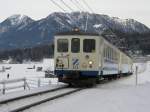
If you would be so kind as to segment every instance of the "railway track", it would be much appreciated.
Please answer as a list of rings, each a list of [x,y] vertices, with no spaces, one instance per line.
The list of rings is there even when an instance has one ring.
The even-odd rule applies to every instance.
[[[81,90],[83,89],[79,88],[74,88],[62,87],[64,88],[59,88],[43,92],[42,92],[35,94],[30,95],[16,98],[8,100],[2,101],[0,103],[0,112],[19,112],[27,109],[32,107],[46,102],[49,101],[65,96]]]

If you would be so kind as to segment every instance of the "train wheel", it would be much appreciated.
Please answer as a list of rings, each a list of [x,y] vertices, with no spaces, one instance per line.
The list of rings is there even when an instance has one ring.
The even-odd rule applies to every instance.
[[[117,75],[114,75],[113,79],[114,78],[115,81],[117,79]]]
[[[69,88],[70,87],[73,87],[73,84],[72,83],[68,83]]]

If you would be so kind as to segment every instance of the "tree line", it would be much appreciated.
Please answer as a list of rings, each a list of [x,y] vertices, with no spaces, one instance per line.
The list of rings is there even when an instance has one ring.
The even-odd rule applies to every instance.
[[[51,45],[42,45],[31,48],[18,49],[3,51],[0,52],[0,58],[1,62],[3,60],[7,60],[11,58],[15,62],[21,63],[25,60],[35,61],[39,61],[43,59],[44,58],[52,58],[54,53],[54,44],[49,44]]]

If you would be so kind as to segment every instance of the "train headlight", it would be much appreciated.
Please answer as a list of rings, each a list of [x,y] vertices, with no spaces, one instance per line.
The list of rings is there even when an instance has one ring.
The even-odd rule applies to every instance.
[[[93,63],[93,61],[89,61],[89,65],[92,65]]]

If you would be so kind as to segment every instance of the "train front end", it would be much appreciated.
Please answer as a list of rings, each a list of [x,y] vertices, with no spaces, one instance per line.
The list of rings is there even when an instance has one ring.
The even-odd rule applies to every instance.
[[[55,36],[55,49],[54,53],[55,65],[55,73],[57,76],[59,80],[59,82],[62,82],[72,84],[91,83],[95,82],[95,80],[97,77],[99,73],[99,61],[98,61],[100,57],[98,48],[99,48],[98,44],[99,42],[99,38],[97,38],[97,36],[90,35],[72,34],[61,34]]]

